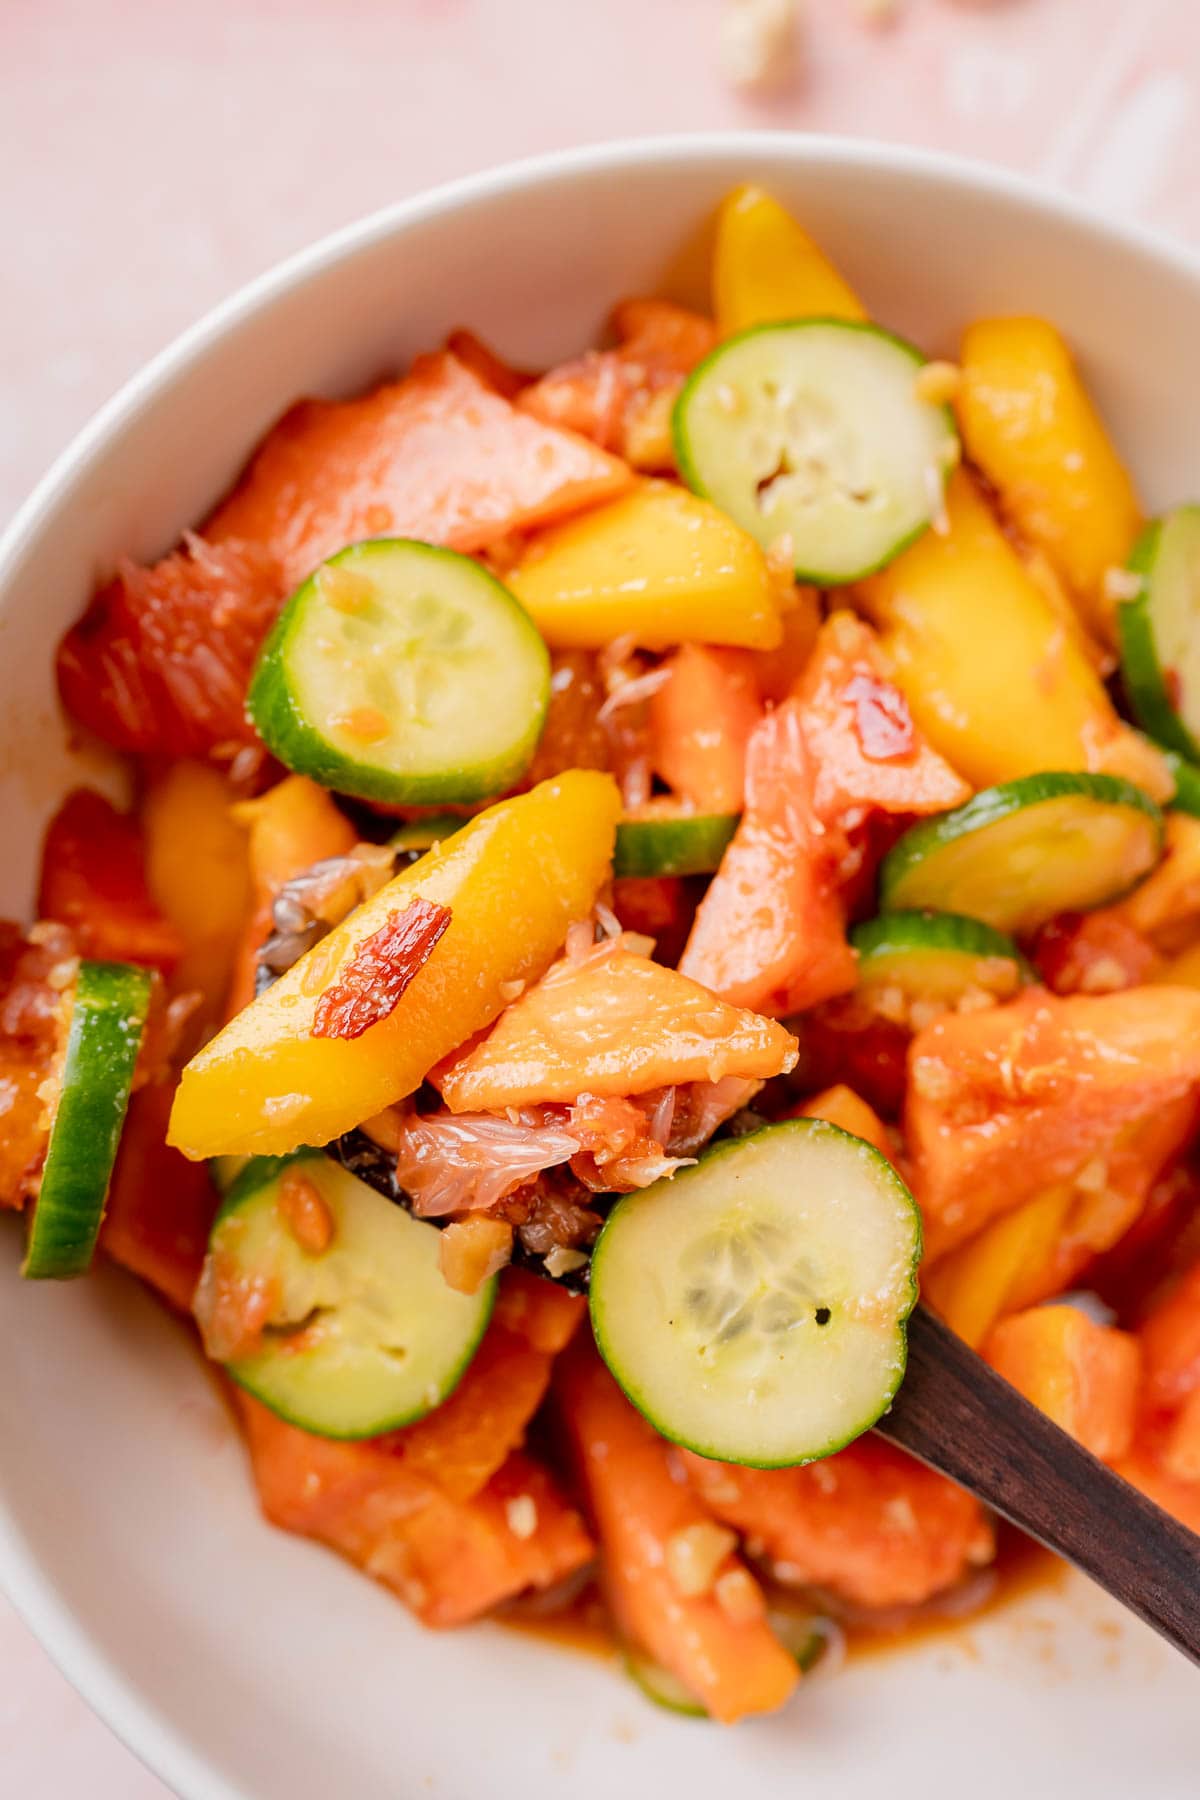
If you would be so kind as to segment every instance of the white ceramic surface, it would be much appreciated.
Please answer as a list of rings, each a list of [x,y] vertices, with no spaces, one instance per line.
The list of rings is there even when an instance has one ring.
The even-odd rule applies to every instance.
[[[961,1640],[854,1667],[836,1683],[815,1683],[782,1718],[727,1733],[652,1713],[609,1668],[491,1628],[439,1638],[422,1633],[390,1598],[319,1550],[271,1531],[257,1517],[236,1438],[185,1337],[135,1285],[113,1274],[60,1290],[18,1284],[19,1226],[4,1219],[0,1236],[0,1580],[84,1696],[186,1800],[404,1800],[427,1793],[464,1800],[499,1792],[598,1800],[673,1786],[699,1800],[743,1792],[772,1797],[836,1781],[839,1798],[1086,1793],[1094,1800],[1180,1800],[1194,1793],[1200,1734],[1196,1675],[1083,1587],[1032,1597]],[[467,182],[371,219],[288,264],[213,314],[120,395],[59,463],[0,546],[0,804],[8,852],[0,869],[0,913],[27,905],[39,824],[72,771],[49,677],[53,641],[116,555],[157,553],[219,495],[264,427],[299,392],[345,393],[467,321],[518,360],[545,361],[587,342],[618,295],[655,287],[674,250],[735,180],[759,177],[794,205],[887,321],[934,349],[952,350],[958,326],[981,311],[1042,310],[1066,327],[1151,505],[1200,493],[1200,448],[1188,398],[1200,383],[1200,263],[992,172],[880,146],[761,135],[659,141],[554,157]]]

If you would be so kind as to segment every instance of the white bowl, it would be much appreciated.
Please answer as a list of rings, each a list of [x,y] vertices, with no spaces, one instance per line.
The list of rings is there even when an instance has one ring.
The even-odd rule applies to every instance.
[[[696,1800],[823,1790],[847,1800],[970,1792],[974,1800],[1060,1792],[1059,1771],[1092,1800],[1181,1800],[1195,1791],[1198,1689],[1188,1668],[1080,1583],[970,1628],[967,1638],[853,1666],[837,1681],[813,1684],[782,1717],[729,1732],[654,1713],[606,1666],[488,1626],[456,1635],[425,1635],[392,1598],[321,1550],[260,1522],[237,1439],[183,1332],[133,1283],[113,1273],[63,1288],[18,1282],[19,1223],[0,1226],[0,1579],[39,1637],[97,1712],[187,1800],[390,1800],[514,1793],[596,1800],[672,1787]],[[1200,494],[1200,440],[1190,413],[1200,382],[1200,265],[1188,256],[994,172],[890,147],[773,135],[658,140],[553,156],[460,183],[377,216],[302,254],[219,308],[120,394],[53,469],[0,547],[0,793],[8,848],[0,874],[0,913],[28,906],[39,830],[73,766],[52,694],[52,646],[117,555],[160,553],[221,494],[263,429],[300,393],[348,393],[468,322],[518,361],[547,362],[589,343],[616,297],[657,287],[672,253],[736,181],[759,178],[792,205],[887,321],[932,348],[953,351],[960,325],[981,313],[1035,310],[1064,326],[1151,506]]]

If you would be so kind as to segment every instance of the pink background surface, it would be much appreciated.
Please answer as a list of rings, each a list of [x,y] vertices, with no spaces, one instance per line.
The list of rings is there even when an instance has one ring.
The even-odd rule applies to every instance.
[[[7,516],[78,426],[149,355],[231,289],[314,237],[384,204],[461,173],[538,151],[626,135],[741,126],[835,131],[948,149],[1001,163],[1072,190],[1100,206],[1200,243],[1200,186],[1194,177],[1196,112],[1200,99],[1200,3],[1178,0],[897,0],[895,26],[876,32],[859,24],[856,0],[806,0],[805,63],[792,88],[767,102],[738,95],[722,82],[716,53],[720,0],[209,0],[202,8],[159,0],[0,0],[0,215],[6,247],[0,316],[0,520]],[[162,1800],[166,1792],[85,1708],[0,1599],[0,1792],[27,1800]]]

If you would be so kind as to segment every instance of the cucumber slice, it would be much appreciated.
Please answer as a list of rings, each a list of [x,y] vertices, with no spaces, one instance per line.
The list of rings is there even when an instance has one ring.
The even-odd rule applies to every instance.
[[[457,814],[437,814],[408,822],[397,828],[390,837],[389,843],[399,851],[423,853],[464,826],[469,820]]]
[[[662,1435],[713,1459],[761,1467],[796,1465],[828,1455],[864,1432],[887,1410],[903,1376],[906,1354],[905,1322],[914,1304],[921,1233],[917,1207],[894,1169],[874,1148],[823,1120],[788,1120],[712,1149],[694,1167],[617,1201],[594,1250],[589,1304],[598,1348],[626,1394]]]
[[[246,1167],[251,1159],[244,1155],[235,1155],[231,1154],[210,1159],[208,1165],[211,1177],[217,1192],[222,1195],[227,1194]]]
[[[672,802],[658,808],[653,800],[638,814],[617,823],[613,871],[616,877],[658,877],[709,874],[716,870],[739,821],[736,814],[691,815],[679,812]]]
[[[1141,594],[1117,607],[1123,678],[1133,713],[1152,738],[1194,761],[1200,761],[1200,506],[1184,506],[1147,526],[1128,562],[1130,573],[1141,578]]]
[[[932,911],[890,912],[854,928],[849,939],[858,956],[858,987],[877,992],[888,987],[899,991],[906,1002],[933,1002],[952,1006],[974,989],[1006,999],[1035,977],[1012,938],[973,918]]]
[[[413,805],[471,802],[505,791],[527,770],[543,726],[549,696],[550,654],[532,621],[509,591],[477,562],[451,551],[408,539],[377,539],[351,546],[329,560],[290,598],[260,653],[247,697],[248,714],[267,746],[284,764],[339,792],[375,801]]]
[[[1164,751],[1164,757],[1175,780],[1176,788],[1170,803],[1170,808],[1200,818],[1200,770],[1174,751]]]
[[[82,961],[78,968],[60,1089],[21,1274],[29,1278],[70,1278],[87,1272],[95,1250],[149,1008],[152,980],[149,970],[123,963]]]
[[[410,1216],[318,1151],[302,1151],[289,1158],[254,1158],[232,1187],[214,1225],[196,1307],[202,1322],[217,1309],[219,1293],[270,1293],[273,1305],[258,1348],[223,1365],[234,1380],[278,1415],[301,1428],[329,1438],[353,1439],[371,1436],[411,1423],[444,1401],[463,1376],[486,1326],[495,1300],[495,1279],[469,1297],[448,1288],[439,1271],[437,1229]],[[305,1249],[286,1222],[281,1183],[297,1172],[315,1189],[333,1227],[327,1248]]]
[[[725,340],[694,372],[675,403],[673,426],[678,469],[689,488],[709,498],[766,548],[790,536],[797,578],[824,586],[852,582],[880,569],[925,530],[942,509],[945,479],[959,452],[952,412],[917,398],[916,378],[925,358],[909,343],[867,322],[812,318],[756,327]]]
[[[634,1647],[627,1647],[622,1655],[626,1673],[647,1699],[660,1708],[682,1716],[694,1718],[708,1718],[707,1710],[678,1678],[649,1655]]]
[[[646,1653],[632,1646],[625,1646],[623,1660],[626,1673],[647,1699],[660,1708],[685,1717],[706,1718],[710,1716],[704,1707],[678,1678]],[[821,1658],[830,1640],[829,1622],[819,1618],[771,1609],[768,1613],[768,1622],[785,1650],[792,1655],[802,1672],[808,1673]]]
[[[959,809],[913,826],[892,849],[881,868],[880,899],[884,911],[945,908],[1009,932],[1028,934],[1059,913],[1094,909],[1134,887],[1157,861],[1162,851],[1163,821],[1159,808],[1142,790],[1121,778],[1097,774],[1057,772],[1033,775],[982,791]]]

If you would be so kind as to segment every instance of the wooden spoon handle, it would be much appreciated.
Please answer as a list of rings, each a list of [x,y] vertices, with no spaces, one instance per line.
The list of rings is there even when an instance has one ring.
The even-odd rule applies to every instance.
[[[977,1496],[984,1503],[1079,1568],[1193,1660],[1200,1664],[1200,1537],[1185,1528],[1085,1450],[1032,1405],[933,1315],[919,1307],[909,1321],[909,1357],[906,1378],[891,1410],[876,1426],[880,1434]]]

